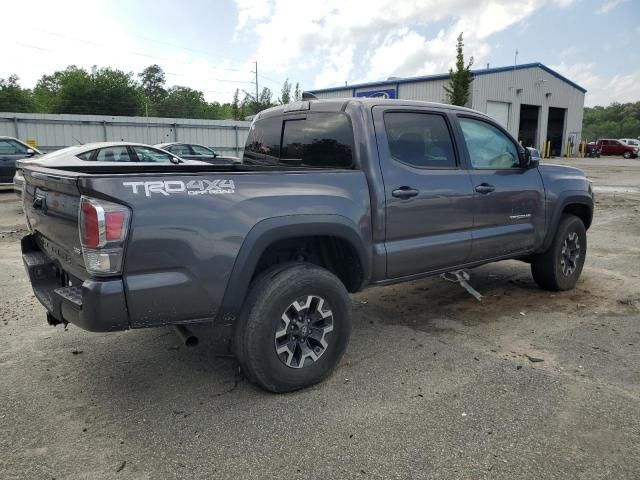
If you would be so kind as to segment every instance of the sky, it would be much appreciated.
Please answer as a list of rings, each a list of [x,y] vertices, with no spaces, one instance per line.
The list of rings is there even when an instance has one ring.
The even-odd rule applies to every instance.
[[[259,88],[269,87],[278,98],[284,79],[299,83],[304,90],[381,80],[394,76],[401,77],[445,73],[455,61],[455,46],[457,34],[464,32],[465,56],[474,58],[474,66],[481,69],[540,61],[588,90],[584,104],[589,106],[640,100],[640,0],[350,0],[182,0],[41,1],[2,2],[3,23],[0,33],[0,79],[16,73],[22,86],[31,89],[42,75],[74,65],[86,68],[108,66],[135,73],[156,62],[165,70],[168,86],[181,85],[201,90],[209,101],[230,102],[236,88],[255,92],[254,71],[257,60]]]

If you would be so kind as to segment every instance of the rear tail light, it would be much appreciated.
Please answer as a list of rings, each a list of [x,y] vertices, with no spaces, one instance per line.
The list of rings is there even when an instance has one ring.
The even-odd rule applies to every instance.
[[[130,210],[126,206],[98,199],[82,196],[80,204],[79,223],[80,237],[85,265],[88,272],[97,275],[112,275],[121,273],[124,245],[129,228]]]

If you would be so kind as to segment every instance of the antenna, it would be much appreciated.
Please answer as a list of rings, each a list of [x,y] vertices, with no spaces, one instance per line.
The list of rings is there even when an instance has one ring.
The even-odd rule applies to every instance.
[[[73,140],[77,142],[80,145],[84,145],[84,143],[80,141],[74,136],[72,135]]]

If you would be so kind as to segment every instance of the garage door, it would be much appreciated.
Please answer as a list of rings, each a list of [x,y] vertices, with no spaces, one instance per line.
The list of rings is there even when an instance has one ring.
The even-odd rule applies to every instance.
[[[491,117],[495,120],[506,129],[508,128],[509,113],[510,103],[505,102],[487,101],[487,107],[486,111],[487,115]]]

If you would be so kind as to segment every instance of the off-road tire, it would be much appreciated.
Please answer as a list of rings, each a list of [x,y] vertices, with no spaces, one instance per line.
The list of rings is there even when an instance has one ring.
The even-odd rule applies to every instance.
[[[236,328],[234,350],[246,378],[271,392],[290,392],[316,384],[328,376],[338,364],[347,347],[351,331],[351,300],[342,282],[329,271],[309,263],[295,263],[273,268],[262,274],[252,284]],[[302,357],[301,367],[295,364],[294,358],[286,353],[280,355],[276,352],[277,334],[282,331],[282,317],[295,302],[312,297],[310,304],[316,306],[320,303],[316,299],[321,298],[331,309],[324,308],[323,314],[331,313],[332,331],[322,334],[327,346],[322,351],[317,359]],[[318,307],[317,316],[324,307]],[[284,361],[291,361],[291,366]]]
[[[586,228],[581,219],[571,214],[564,214],[561,218],[553,240],[546,252],[535,256],[531,264],[531,271],[534,279],[540,288],[552,291],[561,291],[573,289],[579,278],[585,262],[587,246]],[[563,267],[562,261],[565,256],[562,251],[567,250],[565,241],[569,242],[572,238],[571,244],[575,240],[579,249],[578,255],[574,262],[568,262],[575,265],[574,269]],[[565,266],[568,261],[565,257]]]

